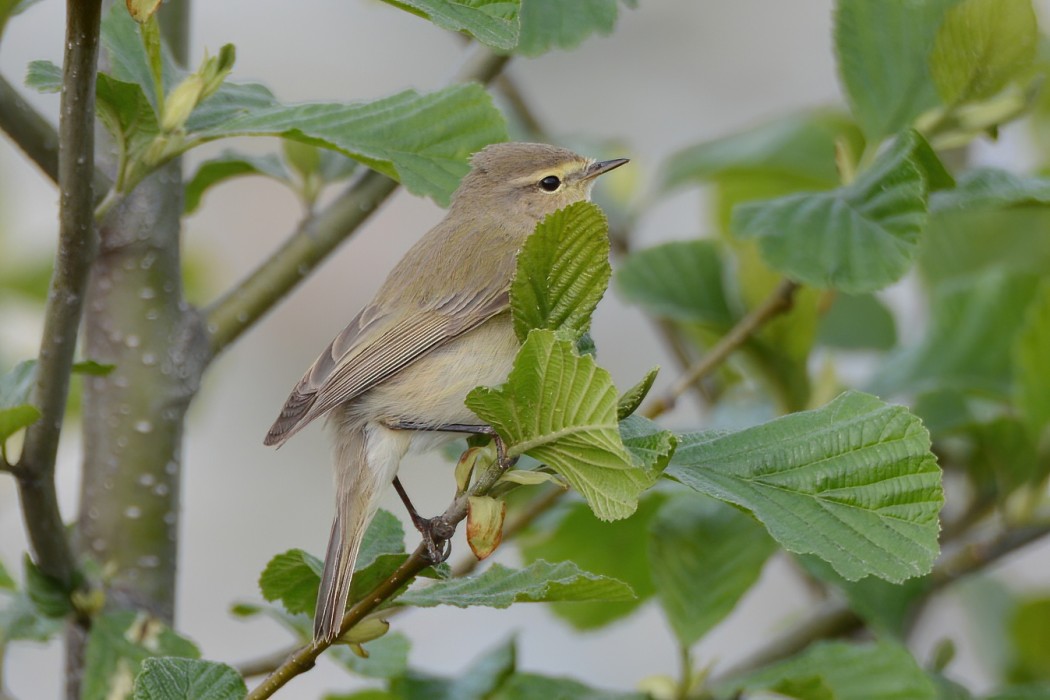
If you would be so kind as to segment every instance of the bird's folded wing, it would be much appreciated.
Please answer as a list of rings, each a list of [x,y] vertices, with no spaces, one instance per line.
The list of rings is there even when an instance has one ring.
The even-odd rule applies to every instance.
[[[408,312],[388,312],[374,306],[364,308],[316,360],[293,390],[265,439],[267,445],[281,444],[308,423],[340,404],[352,400],[441,344],[480,325],[509,307],[509,297],[507,289],[496,290],[489,288],[472,295],[455,294]]]

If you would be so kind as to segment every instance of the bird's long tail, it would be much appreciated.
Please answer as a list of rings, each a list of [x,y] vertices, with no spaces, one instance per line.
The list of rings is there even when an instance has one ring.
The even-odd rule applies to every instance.
[[[341,426],[336,430],[335,463],[336,510],[334,517],[318,594],[314,624],[315,640],[332,641],[338,634],[347,600],[355,564],[366,529],[375,513],[382,491],[393,478],[387,465],[369,465],[369,437],[364,426]]]

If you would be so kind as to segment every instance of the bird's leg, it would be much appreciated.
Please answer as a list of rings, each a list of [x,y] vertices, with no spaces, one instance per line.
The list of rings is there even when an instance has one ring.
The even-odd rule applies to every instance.
[[[420,533],[427,550],[427,555],[432,564],[440,563],[446,560],[451,552],[451,538],[455,530],[442,516],[423,518],[414,507],[398,477],[394,476],[393,483],[394,487],[405,506],[415,527]],[[512,467],[517,458],[508,459],[504,441],[491,426],[483,425],[459,424],[434,425],[413,423],[409,421],[386,422],[386,428],[397,430],[408,430],[464,433],[490,436],[495,442],[497,453],[497,461],[503,471]]]
[[[434,565],[445,561],[451,553],[451,538],[455,530],[440,516],[433,518],[424,518],[418,514],[399,478],[395,476],[393,480],[394,488],[403,502],[415,527],[420,533],[427,551],[427,558]]]

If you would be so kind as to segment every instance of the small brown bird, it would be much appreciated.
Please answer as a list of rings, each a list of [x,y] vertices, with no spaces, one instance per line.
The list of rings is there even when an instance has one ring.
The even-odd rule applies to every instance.
[[[627,162],[623,159],[596,162],[556,146],[528,143],[493,144],[472,156],[472,170],[464,177],[443,220],[423,236],[395,266],[375,296],[321,354],[292,391],[264,441],[268,445],[280,445],[314,419],[327,413],[333,430],[336,507],[318,597],[314,629],[315,639],[330,641],[338,634],[360,545],[384,489],[395,479],[399,463],[409,449],[424,449],[455,435],[442,430],[464,431],[479,421],[464,405],[465,395],[476,386],[503,384],[519,347],[509,313],[509,291],[518,251],[539,220],[572,203],[588,199],[596,177]],[[406,498],[414,521],[423,528]]]

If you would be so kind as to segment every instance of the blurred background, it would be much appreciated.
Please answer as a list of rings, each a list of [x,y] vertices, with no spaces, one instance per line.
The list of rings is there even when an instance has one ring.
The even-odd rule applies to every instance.
[[[290,638],[271,621],[240,621],[227,614],[233,601],[258,600],[256,578],[271,555],[296,546],[320,554],[328,534],[332,506],[327,440],[314,426],[279,451],[263,448],[261,438],[298,376],[367,299],[402,253],[443,214],[434,203],[400,192],[312,276],[212,367],[190,413],[185,459],[177,628],[200,645],[206,658],[235,663],[285,647]],[[799,109],[842,103],[831,44],[832,0],[642,0],[636,10],[622,9],[616,29],[609,37],[591,37],[573,52],[555,51],[537,59],[515,58],[507,69],[554,140],[617,139],[632,160],[629,173],[644,198],[658,165],[675,151]],[[238,50],[233,79],[264,82],[284,102],[371,99],[411,87],[427,91],[442,86],[463,56],[460,38],[377,0],[304,0],[291,4],[230,0],[193,5],[190,62],[230,41]],[[671,635],[652,601],[640,613],[596,634],[575,634],[540,606],[519,605],[508,610],[435,608],[399,616],[393,626],[411,637],[413,666],[452,675],[493,642],[517,636],[520,669],[572,676],[598,686],[631,688],[650,673],[676,674],[678,661]],[[265,178],[243,178],[220,186],[186,222],[184,235],[197,303],[205,303],[249,271],[293,230],[302,212],[292,193]],[[56,189],[18,150],[0,137],[0,255],[30,262],[51,254],[57,230]],[[740,608],[696,649],[696,658],[721,665],[741,658],[796,618],[809,599],[782,559],[775,557]],[[642,316],[610,293],[599,308],[592,331],[602,361],[622,388],[630,385],[657,361],[665,368],[656,387],[671,383],[676,367]],[[61,61],[64,3],[45,0],[12,21],[0,50],[0,72],[16,83],[31,59]],[[634,234],[636,247],[704,234],[707,220],[702,195],[692,190],[649,205]],[[20,644],[10,649],[5,683],[17,699],[58,697],[61,648]],[[0,301],[0,371],[36,353],[40,329],[38,308],[10,295]],[[450,463],[437,454],[407,461],[400,475],[424,514],[442,511],[454,492]],[[12,478],[0,480],[0,558],[16,573],[26,544]],[[996,143],[978,142],[974,159],[1021,171],[1035,165],[1022,124],[1005,129]],[[77,429],[63,434],[59,466],[59,493],[67,520],[75,515],[79,450]],[[929,611],[933,623],[921,626],[917,641],[920,662],[938,640],[963,626],[954,601],[942,600]],[[352,686],[347,674],[322,660],[317,669],[295,681],[288,697],[311,697]],[[1009,580],[1020,587],[1047,580],[1045,548],[1032,548],[1002,564]],[[258,139],[195,150],[186,161],[187,175],[200,160],[228,147],[263,153],[278,149],[274,140]],[[950,671],[980,688],[984,676],[976,651],[963,647]],[[705,419],[685,402],[664,424],[677,429],[698,428]],[[915,336],[924,310],[898,306],[901,336]],[[41,111],[57,121],[58,96],[21,91]],[[391,491],[384,506],[403,517],[403,509]],[[1041,18],[1050,18],[1050,0],[1038,1]],[[457,538],[453,560],[470,553]],[[516,555],[506,547],[498,556],[513,563]],[[890,289],[887,300],[906,298]]]

